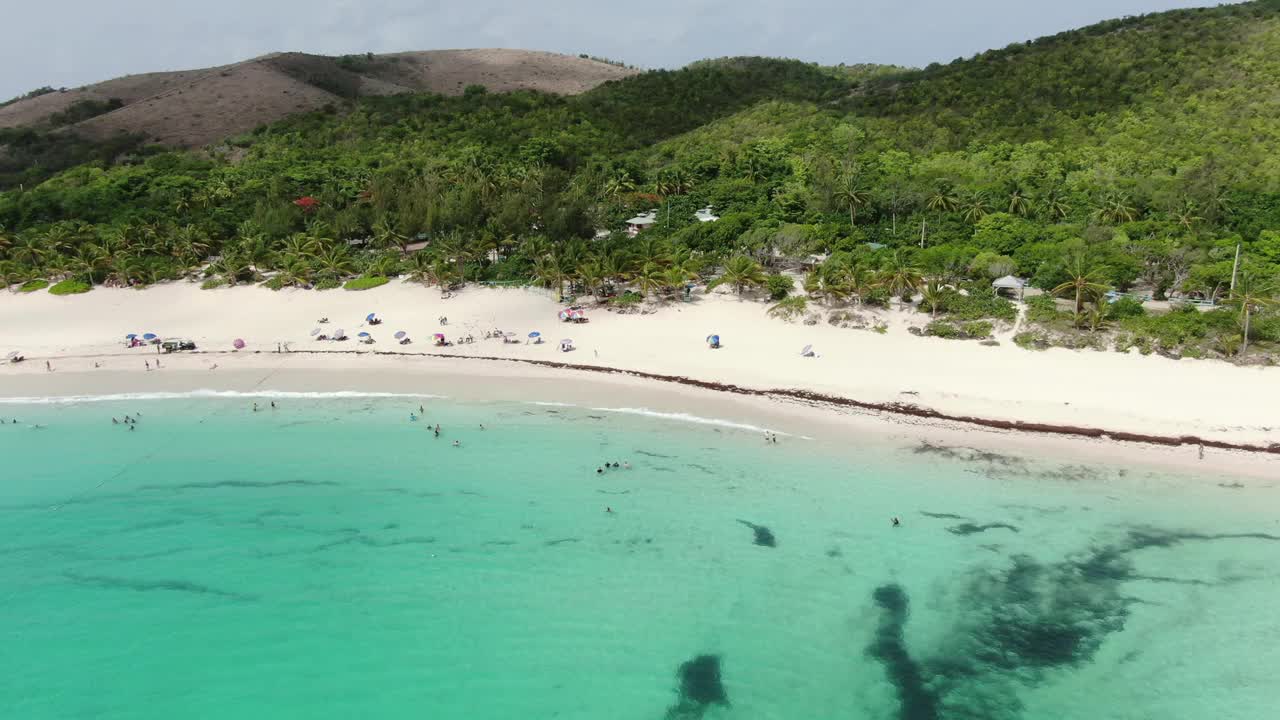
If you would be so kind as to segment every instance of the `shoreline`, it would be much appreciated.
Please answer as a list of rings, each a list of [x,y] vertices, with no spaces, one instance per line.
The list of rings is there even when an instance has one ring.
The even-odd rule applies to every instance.
[[[422,353],[355,352],[219,353],[167,356],[165,369],[148,373],[115,369],[0,376],[0,406],[15,399],[86,402],[89,397],[162,395],[191,396],[198,392],[256,394],[289,393],[335,398],[349,392],[365,396],[442,398],[462,402],[529,402],[653,416],[659,419],[721,425],[744,432],[773,431],[801,440],[846,444],[850,441],[902,449],[930,446],[1020,455],[1033,460],[1064,464],[1133,464],[1178,475],[1198,475],[1205,479],[1246,478],[1271,481],[1280,476],[1280,452],[1240,448],[1218,441],[1204,443],[1209,452],[1201,456],[1199,445],[1180,442],[1150,442],[1124,434],[1119,439],[1099,430],[1053,433],[1026,422],[1009,427],[1000,419],[974,423],[922,408],[881,407],[844,398],[831,399],[803,390],[761,390],[689,378],[659,378],[650,373],[563,363]],[[226,363],[213,372],[204,364],[212,357]],[[360,355],[361,363],[336,363],[353,355]]]

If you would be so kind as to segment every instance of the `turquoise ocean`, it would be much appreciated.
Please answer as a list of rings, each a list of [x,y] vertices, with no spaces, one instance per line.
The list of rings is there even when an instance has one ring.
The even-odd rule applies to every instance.
[[[707,419],[526,403],[458,403],[436,397],[277,394],[142,396],[50,403],[1,403],[0,455],[0,717],[28,720],[180,718],[753,719],[1213,719],[1274,717],[1280,692],[1280,539],[1275,483],[1216,477],[1208,461],[1183,478],[1088,462],[1035,460],[926,444],[897,448],[852,434],[837,444],[788,435],[766,444],[759,429]],[[140,418],[135,426],[110,422],[127,414]]]

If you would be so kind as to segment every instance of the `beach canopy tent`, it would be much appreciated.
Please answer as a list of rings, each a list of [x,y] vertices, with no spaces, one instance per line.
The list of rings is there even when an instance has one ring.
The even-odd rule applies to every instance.
[[[573,343],[572,339],[562,339],[560,342],[560,349],[563,353],[574,349]]]
[[[1011,275],[1007,275],[992,281],[992,287],[998,292],[1004,290],[1008,290],[1012,292],[1016,292],[1019,298],[1021,298],[1025,289],[1029,284],[1028,280],[1020,278]]]

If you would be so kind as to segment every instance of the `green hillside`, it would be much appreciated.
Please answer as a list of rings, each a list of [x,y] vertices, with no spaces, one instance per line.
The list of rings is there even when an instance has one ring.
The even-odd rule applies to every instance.
[[[1201,325],[1169,334],[1158,320],[1108,317],[1106,304],[1085,295],[1070,325],[1148,332],[1163,352],[1232,355],[1280,341],[1266,298],[1280,269],[1280,2],[1256,2],[1117,20],[927,68],[826,68],[789,60],[734,57],[639,75],[569,98],[526,93],[372,98],[278,123],[203,153],[162,153],[76,167],[34,187],[0,193],[0,280],[13,284],[72,275],[96,283],[149,283],[185,275],[215,254],[220,261],[204,273],[215,282],[249,282],[275,271],[270,284],[336,285],[348,276],[405,274],[444,284],[467,280],[574,282],[583,293],[627,285],[652,296],[673,291],[694,273],[722,267],[771,271],[779,256],[831,255],[804,288],[815,303],[878,302],[928,286],[984,287],[993,276],[1016,272],[1046,290],[1067,283],[1235,303]],[[660,223],[637,238],[595,236],[643,210],[659,209]],[[1236,245],[1243,247],[1243,280],[1234,298],[1229,292]],[[693,212],[709,203],[722,219],[700,224]],[[430,242],[425,252],[402,256],[398,249],[420,238]],[[365,237],[374,251],[351,250],[346,241]]]

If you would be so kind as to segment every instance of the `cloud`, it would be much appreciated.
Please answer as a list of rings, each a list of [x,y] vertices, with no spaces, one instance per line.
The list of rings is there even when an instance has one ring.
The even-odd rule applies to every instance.
[[[110,3],[77,3],[73,12],[59,2],[23,3],[4,11],[9,32],[0,48],[0,99],[43,85],[75,86],[125,74],[225,64],[273,51],[294,50],[330,54],[470,47],[511,47],[599,55],[646,67],[676,67],[697,59],[730,55],[785,56],[831,64],[871,62],[921,66],[1119,16],[1203,4],[1203,0],[1078,0],[1073,3],[1047,3],[1022,0],[790,0],[652,0],[642,3],[601,0],[468,0],[459,3],[440,0],[339,0],[330,3],[295,0],[223,0],[213,3],[184,0],[120,0]]]

